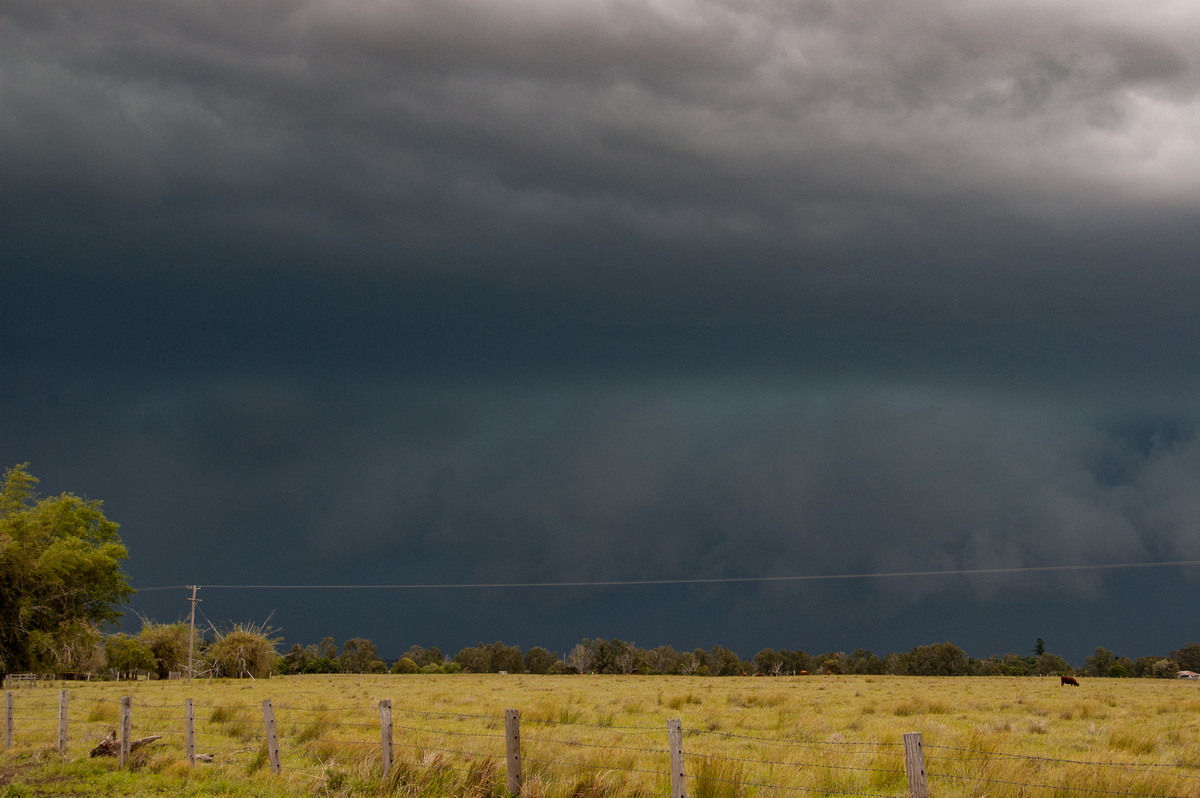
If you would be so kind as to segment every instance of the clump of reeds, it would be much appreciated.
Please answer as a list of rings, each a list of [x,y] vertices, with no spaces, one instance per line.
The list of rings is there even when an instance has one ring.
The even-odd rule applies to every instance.
[[[301,744],[320,739],[328,735],[333,727],[333,721],[327,713],[319,712],[294,734],[294,741]]]
[[[101,723],[108,724],[117,722],[119,718],[118,705],[106,702],[94,702],[91,707],[85,720],[90,723]]]
[[[925,715],[945,714],[951,711],[947,704],[939,700],[931,699],[921,696],[913,696],[896,705],[892,713],[898,717]]]
[[[700,758],[693,778],[689,780],[689,793],[696,798],[742,798],[746,795],[745,784],[745,767],[743,763],[720,757],[705,756]]]

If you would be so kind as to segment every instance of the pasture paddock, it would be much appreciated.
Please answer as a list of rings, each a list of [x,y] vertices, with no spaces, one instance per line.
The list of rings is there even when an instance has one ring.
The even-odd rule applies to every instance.
[[[180,793],[211,794],[214,782],[228,795],[504,795],[506,790],[505,710],[519,710],[523,796],[530,798],[670,796],[667,721],[681,720],[688,796],[899,796],[907,793],[902,738],[905,732],[921,733],[931,798],[1022,798],[1039,795],[1087,798],[1131,794],[1179,798],[1196,794],[1200,776],[1200,686],[1185,680],[1089,679],[1078,689],[1061,690],[1058,678],[806,676],[780,678],[464,675],[295,676],[256,681],[46,682],[13,694],[14,736],[4,766],[36,758],[40,772],[78,781],[92,794],[127,792],[136,783]],[[135,753],[125,771],[113,760],[89,760],[86,753],[111,729],[119,727],[121,697],[131,696],[131,735],[163,734],[163,739]],[[382,778],[381,709],[382,700],[391,701],[392,763],[388,779]],[[272,773],[261,707],[269,698],[276,722],[280,774]],[[56,717],[61,689],[68,691],[66,765],[58,764]],[[184,717],[189,697],[195,719],[195,751],[215,761],[188,765]]]

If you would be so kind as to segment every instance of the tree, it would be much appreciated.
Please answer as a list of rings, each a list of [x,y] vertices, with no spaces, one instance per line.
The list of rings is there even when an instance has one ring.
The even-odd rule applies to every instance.
[[[538,674],[547,674],[560,661],[556,655],[541,646],[536,646],[528,650],[525,655],[525,664],[529,673]]]
[[[376,646],[370,640],[359,637],[348,639],[343,645],[342,652],[338,659],[339,671],[345,673],[383,673],[386,669],[384,663],[379,659]]]
[[[118,634],[107,638],[104,645],[107,664],[109,668],[116,672],[118,679],[122,677],[131,678],[136,671],[153,669],[155,665],[154,657],[149,648],[136,638],[123,634]]]
[[[646,652],[646,665],[652,673],[665,675],[676,673],[679,668],[682,655],[670,645],[660,645]]]
[[[417,645],[412,645],[402,656],[410,659],[419,667],[425,667],[429,665],[443,665],[445,662],[445,657],[440,649],[435,646],[427,648]]]
[[[1180,669],[1178,663],[1172,659],[1152,657],[1139,658],[1136,664],[1136,675],[1143,677],[1158,678],[1176,678]]]
[[[886,673],[883,661],[871,651],[864,649],[857,649],[849,656],[849,672],[855,674],[870,674],[877,675]]]
[[[162,624],[143,619],[143,624],[137,638],[150,650],[154,658],[154,667],[159,679],[167,679],[171,671],[182,672],[186,667],[188,661],[192,631],[187,623]]]
[[[525,669],[525,661],[523,653],[518,646],[505,644],[500,640],[492,644],[484,646],[490,653],[490,672],[524,673]]]
[[[1084,670],[1087,675],[1097,677],[1109,677],[1118,660],[1114,653],[1102,647],[1097,647],[1092,655],[1084,659]]]
[[[784,673],[798,674],[804,671],[811,670],[811,663],[809,655],[805,652],[801,650],[789,650],[786,649],[778,651],[783,661],[783,669]]]
[[[590,648],[583,643],[577,643],[569,653],[566,660],[567,666],[574,670],[579,674],[583,674],[589,671],[593,664],[593,657]]]
[[[0,491],[0,673],[53,667],[56,663],[44,653],[77,647],[83,626],[98,628],[114,622],[122,615],[117,606],[134,593],[120,567],[129,554],[117,535],[118,525],[105,517],[100,501],[82,499],[70,493],[39,499],[34,490],[38,480],[28,472],[26,463],[6,469]]]
[[[774,675],[778,675],[783,670],[783,658],[778,652],[771,648],[764,648],[757,653],[753,659],[754,668],[757,673]]]
[[[419,667],[415,661],[411,658],[406,656],[398,660],[393,666],[390,672],[394,674],[414,674],[419,673]]]
[[[611,642],[612,654],[611,661],[614,671],[623,675],[627,675],[638,672],[645,664],[645,652],[634,644],[617,639]]]
[[[1059,675],[1072,673],[1073,671],[1069,663],[1062,657],[1058,655],[1050,653],[1044,653],[1035,659],[1033,671],[1034,675]]]
[[[1179,664],[1181,669],[1196,672],[1200,672],[1200,643],[1193,643],[1186,644],[1179,649],[1171,652],[1170,658]]]
[[[749,670],[749,663],[744,663],[736,653],[720,645],[715,645],[710,652],[710,674],[718,676],[732,676],[741,675]]]
[[[925,676],[947,676],[968,675],[970,671],[969,659],[965,651],[950,642],[915,647],[911,650],[908,665],[910,675]]]
[[[56,673],[94,673],[104,667],[105,659],[102,634],[96,626],[82,619],[61,626],[56,635],[35,635],[33,645],[35,669],[41,671],[52,671]]]
[[[311,647],[305,647],[296,642],[282,658],[279,666],[281,674],[299,674],[304,672],[307,665],[312,659]]]
[[[338,651],[336,643],[332,637],[324,637],[319,644],[311,645],[305,647],[302,654],[293,655],[290,651],[288,656],[299,668],[299,673],[310,674],[339,673],[340,669],[340,664],[338,660]]]

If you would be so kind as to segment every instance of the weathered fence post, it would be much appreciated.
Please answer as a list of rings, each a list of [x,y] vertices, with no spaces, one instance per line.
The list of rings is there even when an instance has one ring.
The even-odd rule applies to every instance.
[[[185,700],[185,750],[188,761],[190,765],[195,765],[195,726],[194,699],[189,698]]]
[[[686,798],[686,782],[684,766],[684,756],[682,740],[683,736],[681,723],[681,719],[672,719],[667,721],[669,744],[671,776],[671,798]]]
[[[267,745],[269,763],[271,771],[277,774],[281,772],[281,762],[275,721],[272,702],[268,697],[262,703],[265,737]]]
[[[382,778],[386,781],[390,774],[393,758],[393,732],[392,709],[391,701],[386,699],[379,702],[381,737],[381,750]]]
[[[921,734],[917,732],[910,732],[903,735],[905,762],[910,798],[929,798],[929,793],[926,777]]]
[[[7,691],[5,695],[5,716],[4,745],[5,749],[11,748],[13,744],[14,730],[14,695],[12,691]]]
[[[64,758],[66,758],[68,742],[68,691],[65,689],[61,689],[59,697],[58,731],[57,740],[58,753]]]
[[[121,768],[126,767],[131,749],[131,729],[132,723],[131,714],[132,696],[123,696],[120,701],[120,751],[119,755]]]
[[[510,794],[516,796],[521,794],[522,784],[519,719],[519,709],[507,709],[505,713],[505,728],[507,771],[507,789]]]

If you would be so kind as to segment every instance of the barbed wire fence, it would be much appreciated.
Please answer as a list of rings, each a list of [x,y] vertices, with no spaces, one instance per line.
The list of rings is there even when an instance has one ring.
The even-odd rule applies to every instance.
[[[197,767],[224,766],[250,773],[286,774],[336,788],[353,779],[377,782],[386,792],[411,783],[436,788],[447,794],[481,787],[485,793],[540,798],[556,795],[669,795],[673,798],[732,798],[749,795],[791,795],[934,798],[941,796],[1023,796],[1048,793],[1057,798],[1102,798],[1119,795],[1135,798],[1187,798],[1197,793],[1200,766],[1186,763],[1156,763],[1044,757],[1002,751],[983,739],[964,747],[924,744],[921,733],[906,732],[896,741],[795,740],[684,727],[680,719],[667,720],[665,727],[585,723],[568,712],[506,710],[502,716],[399,707],[388,699],[331,706],[318,700],[311,706],[272,703],[204,704],[189,698],[182,704],[158,704],[64,689],[5,693],[3,742],[6,750],[19,746],[54,749],[63,759],[86,757],[95,741],[115,734],[122,766],[135,768],[149,756],[175,757]],[[140,740],[151,740],[156,744],[132,751]]]

